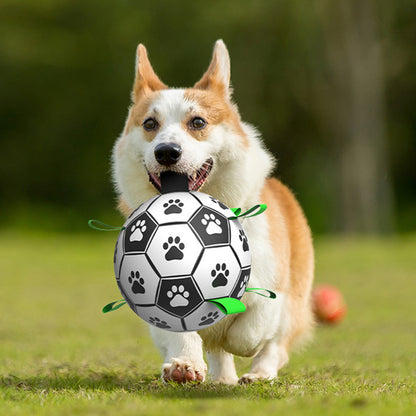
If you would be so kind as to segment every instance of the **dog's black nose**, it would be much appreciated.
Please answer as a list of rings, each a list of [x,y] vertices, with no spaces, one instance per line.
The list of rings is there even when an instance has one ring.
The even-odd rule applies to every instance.
[[[167,166],[175,164],[179,161],[181,157],[182,151],[181,147],[177,144],[173,143],[161,143],[156,146],[154,151],[155,157],[157,162],[162,165]]]

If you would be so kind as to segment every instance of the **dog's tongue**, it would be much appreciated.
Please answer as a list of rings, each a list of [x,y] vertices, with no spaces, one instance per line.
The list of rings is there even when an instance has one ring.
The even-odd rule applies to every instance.
[[[160,177],[161,183],[161,193],[164,194],[172,192],[189,192],[189,184],[188,177],[189,176],[170,171],[166,171],[161,173]]]

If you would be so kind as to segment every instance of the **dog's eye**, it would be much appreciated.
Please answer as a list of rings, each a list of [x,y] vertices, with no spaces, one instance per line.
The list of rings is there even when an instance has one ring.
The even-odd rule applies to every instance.
[[[145,120],[142,125],[143,125],[144,129],[148,131],[156,130],[158,126],[158,122],[153,118],[150,117]]]
[[[203,118],[199,117],[194,117],[190,122],[190,126],[191,128],[199,130],[203,128],[207,125],[207,123]]]

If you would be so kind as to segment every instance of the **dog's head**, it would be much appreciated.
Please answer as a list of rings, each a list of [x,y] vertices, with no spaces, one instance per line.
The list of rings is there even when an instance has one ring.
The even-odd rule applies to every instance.
[[[229,192],[233,193],[233,183],[240,180],[237,165],[246,163],[243,155],[247,153],[250,144],[249,135],[257,135],[247,126],[242,123],[236,107],[231,100],[230,77],[230,64],[228,52],[222,40],[218,40],[215,45],[212,59],[207,71],[193,87],[188,89],[170,89],[156,75],[149,61],[146,49],[143,45],[139,45],[137,51],[135,80],[132,95],[132,103],[123,133],[117,142],[113,154],[115,183],[119,193],[128,205],[132,208],[160,191],[160,174],[168,170],[187,174],[190,190],[200,190],[203,186],[205,191],[224,200]]]

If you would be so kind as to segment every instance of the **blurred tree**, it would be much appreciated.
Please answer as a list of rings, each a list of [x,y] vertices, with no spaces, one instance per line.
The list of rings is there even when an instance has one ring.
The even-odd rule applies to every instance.
[[[222,37],[230,50],[235,101],[239,104],[243,119],[256,125],[278,160],[276,173],[296,192],[315,232],[388,230],[394,227],[393,204],[397,210],[398,225],[405,230],[416,228],[415,154],[416,122],[414,115],[416,91],[416,55],[414,49],[416,29],[414,0],[391,1],[349,0],[343,2],[294,0],[290,2],[220,0],[203,3],[191,0],[139,2],[132,0],[107,1],[1,0],[0,8],[0,133],[2,160],[0,167],[0,220],[3,225],[26,210],[31,215],[56,212],[74,228],[84,228],[84,218],[115,210],[110,179],[110,155],[113,142],[123,128],[133,78],[134,52],[139,41],[146,44],[156,71],[167,84],[173,86],[191,86],[207,68],[214,40]]]
[[[321,16],[324,29],[328,62],[328,87],[323,98],[327,104],[323,108],[322,120],[334,140],[333,152],[337,162],[336,166],[338,180],[337,195],[340,216],[339,227],[344,232],[368,232],[393,231],[393,201],[385,129],[385,99],[384,85],[385,81],[377,14],[373,0],[350,0],[341,2],[328,1],[321,4]]]

